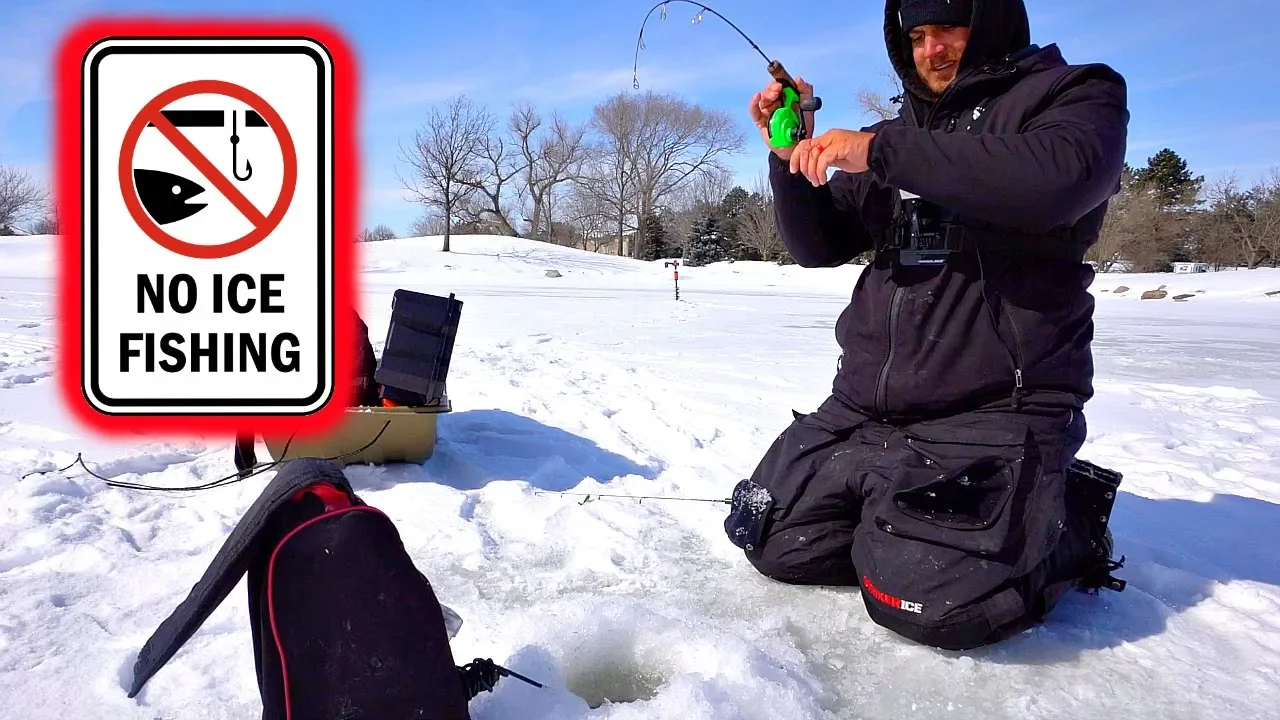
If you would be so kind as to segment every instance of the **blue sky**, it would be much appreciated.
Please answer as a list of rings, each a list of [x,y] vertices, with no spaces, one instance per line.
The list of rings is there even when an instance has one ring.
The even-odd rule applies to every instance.
[[[547,114],[555,110],[572,121],[589,117],[592,106],[618,90],[631,92],[636,33],[653,0],[540,0],[536,2],[395,0],[160,1],[156,0],[6,0],[0,35],[0,162],[20,164],[47,180],[52,157],[50,71],[55,44],[69,24],[95,15],[240,15],[298,17],[326,21],[346,35],[360,63],[360,152],[363,166],[362,227],[382,222],[403,233],[421,210],[403,198],[397,174],[397,141],[407,140],[432,106],[461,91],[504,118],[514,100],[529,99]],[[1162,147],[1171,147],[1188,160],[1193,172],[1215,179],[1229,172],[1250,183],[1280,163],[1280,94],[1275,93],[1280,7],[1272,0],[1125,0],[1028,0],[1034,43],[1058,43],[1069,62],[1108,62],[1130,82],[1130,162],[1138,166]],[[794,73],[814,83],[826,106],[819,114],[819,128],[861,126],[865,120],[855,102],[860,88],[887,89],[881,2],[721,0],[711,3]],[[700,103],[730,110],[750,132],[745,106],[751,94],[768,80],[761,58],[727,26],[709,14],[699,25],[690,24],[695,7],[673,2],[666,21],[649,20],[639,74],[641,90],[674,91]],[[732,164],[744,185],[764,169],[763,147],[752,142]]]

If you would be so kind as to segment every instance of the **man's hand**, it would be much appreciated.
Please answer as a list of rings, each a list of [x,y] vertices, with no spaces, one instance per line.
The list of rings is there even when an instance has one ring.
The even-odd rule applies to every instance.
[[[749,105],[749,112],[753,122],[759,129],[766,146],[780,158],[785,161],[790,160],[796,147],[782,148],[773,147],[769,142],[769,122],[773,112],[781,106],[782,88],[781,83],[774,81],[753,96]],[[797,76],[794,83],[802,101],[814,98],[813,85],[806,82]],[[806,136],[812,136],[814,128],[814,112],[801,112],[805,128]]]
[[[815,138],[802,140],[794,147],[789,159],[791,173],[801,172],[815,186],[826,185],[828,169],[833,167],[853,174],[867,171],[869,147],[874,134],[840,129],[833,129]]]

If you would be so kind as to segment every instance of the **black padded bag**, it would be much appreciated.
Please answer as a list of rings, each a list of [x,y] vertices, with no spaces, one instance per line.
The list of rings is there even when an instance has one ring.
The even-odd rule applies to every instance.
[[[246,575],[255,664],[265,720],[469,720],[468,695],[450,649],[444,614],[428,580],[413,564],[391,519],[356,496],[337,464],[316,458],[288,461],[236,527],[183,603],[163,622],[139,653],[129,697],[135,697]]]

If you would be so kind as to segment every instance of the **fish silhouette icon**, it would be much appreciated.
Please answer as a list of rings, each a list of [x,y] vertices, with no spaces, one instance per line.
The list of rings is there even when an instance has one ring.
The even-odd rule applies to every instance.
[[[143,207],[157,225],[164,225],[188,218],[207,206],[207,203],[187,203],[190,199],[203,193],[206,188],[200,184],[179,175],[163,171],[135,168],[133,172],[137,193]]]

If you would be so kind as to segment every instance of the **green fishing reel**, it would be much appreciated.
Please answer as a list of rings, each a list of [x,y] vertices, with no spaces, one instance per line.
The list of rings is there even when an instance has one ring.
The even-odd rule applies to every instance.
[[[820,109],[822,105],[821,98],[817,97],[802,101],[793,79],[778,61],[771,61],[768,67],[769,74],[783,86],[781,106],[770,115],[769,128],[769,142],[772,147],[781,149],[793,147],[806,136],[803,118],[803,112],[814,112]]]
[[[804,127],[801,113],[796,109],[800,103],[800,97],[797,91],[791,87],[783,87],[782,106],[772,113],[769,123],[769,143],[776,148],[784,148],[791,147],[797,144],[804,134]]]

